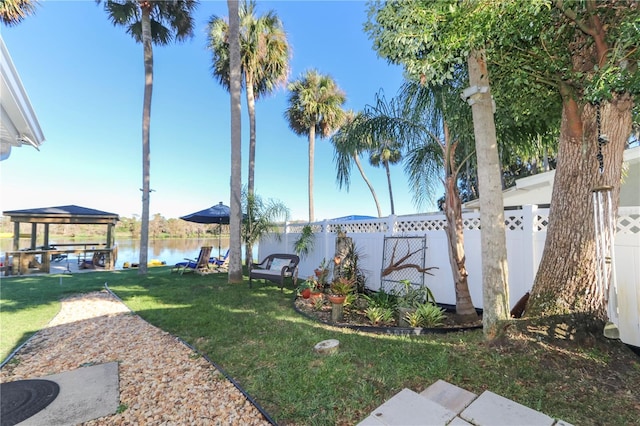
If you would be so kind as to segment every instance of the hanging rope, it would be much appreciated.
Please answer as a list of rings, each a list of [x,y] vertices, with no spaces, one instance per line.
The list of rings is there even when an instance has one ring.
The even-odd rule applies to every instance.
[[[599,170],[601,174],[604,172],[604,157],[602,151],[602,147],[608,143],[608,139],[607,135],[601,133],[601,117],[600,104],[599,100],[596,104],[596,115],[597,131],[597,135],[598,149],[597,158],[599,165]]]

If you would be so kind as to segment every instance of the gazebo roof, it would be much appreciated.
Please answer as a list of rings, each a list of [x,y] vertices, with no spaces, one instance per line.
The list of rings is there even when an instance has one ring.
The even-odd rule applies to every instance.
[[[4,216],[9,216],[12,222],[31,223],[79,224],[114,224],[120,219],[117,214],[74,205],[61,206],[7,211],[2,212]]]

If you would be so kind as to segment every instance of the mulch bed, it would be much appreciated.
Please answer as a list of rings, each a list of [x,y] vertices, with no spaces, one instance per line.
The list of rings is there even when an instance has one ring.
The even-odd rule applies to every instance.
[[[298,312],[307,317],[329,325],[349,328],[361,331],[386,334],[415,334],[442,333],[482,328],[482,316],[480,312],[477,321],[464,323],[458,322],[454,308],[449,307],[445,307],[445,319],[441,325],[433,328],[413,328],[399,327],[395,319],[390,322],[382,324],[374,324],[366,317],[364,309],[351,305],[344,306],[342,321],[335,323],[331,322],[331,316],[332,308],[326,300],[321,309],[317,309],[311,302],[298,296],[294,301],[294,307]]]

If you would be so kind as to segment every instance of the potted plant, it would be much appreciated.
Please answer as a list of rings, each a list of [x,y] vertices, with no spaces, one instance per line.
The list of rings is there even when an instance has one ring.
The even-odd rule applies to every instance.
[[[297,288],[297,293],[305,299],[309,299],[312,293],[317,291],[316,281],[313,277],[309,277],[308,279],[300,283]]]
[[[326,258],[323,258],[322,262],[320,264],[314,271],[315,274],[317,279],[318,279],[319,287],[324,288],[327,282],[327,281],[330,271]]]
[[[355,286],[353,280],[345,277],[337,278],[331,283],[329,291],[328,298],[332,303],[337,304],[343,304],[347,296],[353,292]]]

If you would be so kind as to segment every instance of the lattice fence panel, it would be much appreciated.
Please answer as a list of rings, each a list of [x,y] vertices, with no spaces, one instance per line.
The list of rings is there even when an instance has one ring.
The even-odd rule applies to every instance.
[[[617,233],[628,234],[636,234],[640,233],[640,215],[636,214],[630,214],[618,218],[617,229]]]
[[[383,263],[381,273],[381,288],[387,292],[394,292],[399,291],[404,288],[404,284],[399,281],[403,280],[409,280],[413,285],[422,287],[424,284],[424,273],[417,268],[424,269],[425,265],[426,249],[426,236],[417,236],[415,237],[384,237],[384,244]],[[407,267],[394,270],[388,273],[386,272],[391,265],[415,265],[418,267]]]

